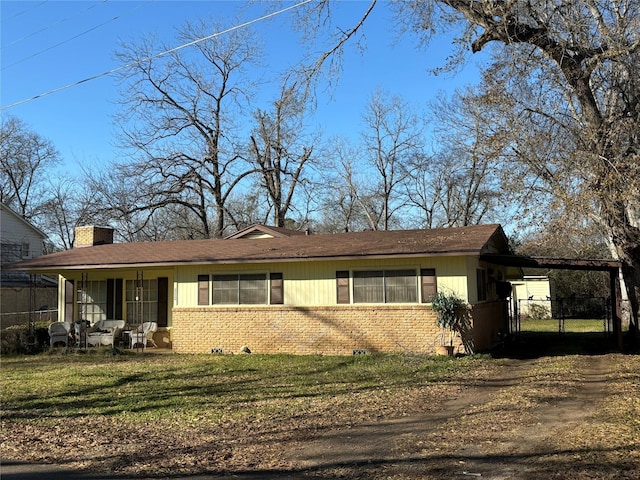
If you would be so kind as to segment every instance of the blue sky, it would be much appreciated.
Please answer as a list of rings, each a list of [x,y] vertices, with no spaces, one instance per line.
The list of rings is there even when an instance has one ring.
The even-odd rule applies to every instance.
[[[10,108],[5,107],[109,71],[120,66],[114,54],[121,42],[128,42],[142,35],[155,34],[169,45],[178,46],[176,31],[187,21],[210,16],[228,27],[260,17],[265,11],[259,6],[239,13],[245,2],[233,1],[129,1],[107,0],[85,1],[18,1],[2,0],[0,4],[1,38],[0,102],[3,114],[21,118],[37,133],[52,141],[61,154],[66,169],[72,173],[81,164],[105,165],[118,156],[114,138],[113,115],[117,110],[119,88],[113,75],[106,75]],[[377,87],[399,95],[420,111],[439,91],[452,92],[454,88],[477,81],[476,59],[457,75],[432,76],[428,69],[442,65],[452,50],[449,38],[437,38],[426,51],[417,49],[415,38],[407,37],[398,42],[387,4],[380,2],[365,28],[367,50],[362,54],[353,45],[347,49],[342,74],[331,95],[318,91],[318,109],[313,119],[327,137],[339,133],[347,136],[359,134],[362,111]],[[285,13],[252,26],[265,41],[265,70],[255,74],[266,77],[288,64],[296,62],[308,47],[300,45],[291,27],[291,13]],[[349,28],[367,7],[368,2],[340,1],[333,8],[337,27]],[[291,6],[294,2],[285,2],[282,6]]]

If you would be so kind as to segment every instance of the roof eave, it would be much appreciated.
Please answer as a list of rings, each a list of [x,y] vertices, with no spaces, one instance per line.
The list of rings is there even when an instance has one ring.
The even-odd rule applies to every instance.
[[[71,270],[75,271],[97,269],[103,270],[110,269],[130,269],[171,268],[179,266],[209,265],[283,263],[291,263],[303,261],[344,261],[368,259],[375,260],[402,258],[444,257],[461,256],[480,256],[480,252],[476,250],[458,250],[447,252],[423,252],[380,254],[355,254],[335,256],[310,256],[288,257],[269,257],[250,259],[239,258],[231,259],[210,259],[182,260],[159,262],[115,263],[95,264],[38,266],[21,268],[20,270],[26,270],[33,273],[39,273],[65,271]]]

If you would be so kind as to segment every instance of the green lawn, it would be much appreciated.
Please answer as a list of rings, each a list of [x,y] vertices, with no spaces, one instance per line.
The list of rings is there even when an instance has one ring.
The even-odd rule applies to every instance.
[[[143,354],[111,355],[105,354],[53,354],[2,359],[0,401],[2,418],[19,419],[59,420],[61,416],[73,419],[90,416],[112,416],[125,423],[148,422],[170,416],[174,419],[182,418],[186,422],[206,420],[213,423],[225,420],[277,414],[273,409],[293,404],[297,408],[316,399],[331,398],[347,393],[384,389],[395,391],[418,383],[438,381],[477,367],[481,359],[465,358],[455,361],[449,358],[373,355],[352,357],[261,355],[209,356]]]
[[[569,333],[591,333],[604,332],[604,325],[602,319],[568,319],[564,321],[564,332]],[[521,321],[521,331],[526,332],[559,332],[559,319],[534,320],[528,319]]]

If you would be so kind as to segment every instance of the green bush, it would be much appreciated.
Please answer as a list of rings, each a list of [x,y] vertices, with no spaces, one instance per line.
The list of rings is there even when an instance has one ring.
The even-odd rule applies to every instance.
[[[551,317],[550,309],[546,306],[541,304],[535,303],[531,303],[528,307],[528,311],[527,320],[549,320]]]
[[[453,293],[438,292],[432,299],[432,308],[437,314],[436,324],[442,329],[441,338],[441,344],[445,346],[446,336],[446,331],[449,330],[449,344],[453,346],[453,339],[456,332],[460,333],[464,324],[466,309],[466,302]]]
[[[36,326],[32,334],[28,325],[15,325],[3,330],[0,334],[0,355],[32,354],[39,353],[45,350],[49,343],[49,336],[47,327]]]

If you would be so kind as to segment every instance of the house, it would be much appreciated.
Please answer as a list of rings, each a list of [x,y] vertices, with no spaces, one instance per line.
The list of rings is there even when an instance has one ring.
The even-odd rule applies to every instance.
[[[484,256],[512,256],[503,228],[496,224],[444,229],[387,231],[308,235],[303,232],[256,225],[224,239],[113,244],[113,230],[102,227],[79,227],[74,249],[20,262],[15,268],[59,275],[60,320],[123,319],[133,325],[150,320],[159,323],[154,342],[180,353],[239,353],[243,346],[256,353],[347,354],[366,352],[396,352],[433,353],[440,337],[430,300],[437,291],[453,291],[471,306],[472,327],[464,341],[458,339],[458,352],[464,347],[479,350],[491,348],[508,326],[504,297],[505,280],[520,273],[518,268],[497,265],[485,260]]]
[[[530,315],[532,309],[536,309],[537,312],[548,312],[547,314],[551,319],[553,310],[551,302],[555,302],[555,288],[548,276],[532,275],[524,275],[521,280],[512,281],[513,293],[512,299],[517,308],[518,315],[526,316]]]
[[[40,230],[29,223],[5,204],[0,201],[0,302],[1,324],[2,328],[19,323],[25,323],[29,317],[29,312],[44,307],[55,310],[57,297],[56,293],[57,283],[49,278],[40,276],[31,277],[27,271],[16,271],[7,269],[8,265],[27,259],[31,259],[42,255],[46,235]]]

